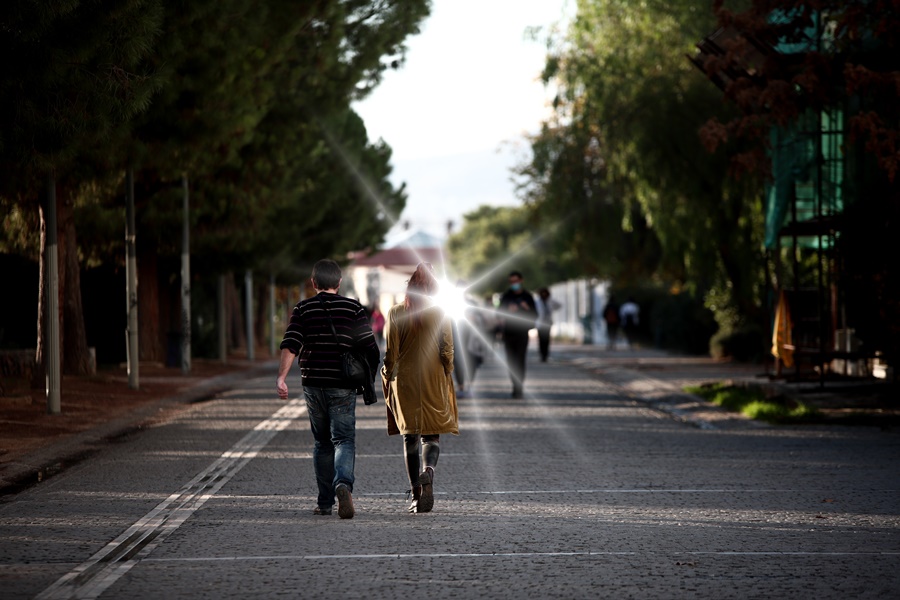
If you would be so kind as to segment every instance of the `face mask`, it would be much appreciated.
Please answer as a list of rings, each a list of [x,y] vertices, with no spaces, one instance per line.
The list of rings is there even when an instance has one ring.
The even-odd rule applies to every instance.
[[[521,283],[514,283],[510,285],[510,289],[513,291],[519,291],[523,288]]]

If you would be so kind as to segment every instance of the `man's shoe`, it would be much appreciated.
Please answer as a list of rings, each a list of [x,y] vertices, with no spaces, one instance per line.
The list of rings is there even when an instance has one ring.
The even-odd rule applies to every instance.
[[[321,507],[316,507],[313,514],[316,515],[324,516],[328,516],[332,514],[332,508],[330,507],[325,508]]]
[[[345,484],[342,483],[337,486],[335,491],[338,503],[338,514],[341,519],[353,519],[355,512],[351,493],[349,487]]]
[[[419,482],[422,488],[420,497],[418,501],[417,512],[427,513],[431,511],[434,505],[433,486],[433,477],[434,469],[431,467],[426,467],[419,477]]]

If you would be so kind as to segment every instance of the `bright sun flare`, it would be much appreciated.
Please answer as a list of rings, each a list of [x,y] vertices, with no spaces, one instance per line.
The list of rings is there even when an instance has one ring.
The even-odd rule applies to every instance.
[[[437,293],[434,298],[436,304],[440,306],[448,316],[455,320],[460,320],[465,318],[465,312],[469,306],[466,301],[465,295],[466,289],[458,286],[446,280],[442,279],[439,283],[439,288]]]

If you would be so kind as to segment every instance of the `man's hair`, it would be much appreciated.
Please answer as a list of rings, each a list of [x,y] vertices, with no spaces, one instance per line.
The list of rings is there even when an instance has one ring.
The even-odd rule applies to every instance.
[[[509,273],[509,278],[516,277],[520,279],[524,279],[524,278],[521,272],[517,271],[513,271]]]
[[[328,259],[323,259],[315,263],[312,272],[312,278],[314,285],[317,289],[336,289],[339,287],[342,277],[341,267],[335,261]]]

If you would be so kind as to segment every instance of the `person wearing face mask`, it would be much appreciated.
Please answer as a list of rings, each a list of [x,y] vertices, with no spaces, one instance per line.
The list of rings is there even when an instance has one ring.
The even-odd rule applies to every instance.
[[[537,316],[537,311],[534,298],[524,287],[522,274],[516,270],[509,274],[509,289],[501,296],[498,308],[502,316],[503,324],[503,339],[507,365],[512,383],[512,398],[523,398],[526,358],[529,336],[529,330],[534,327]]]

